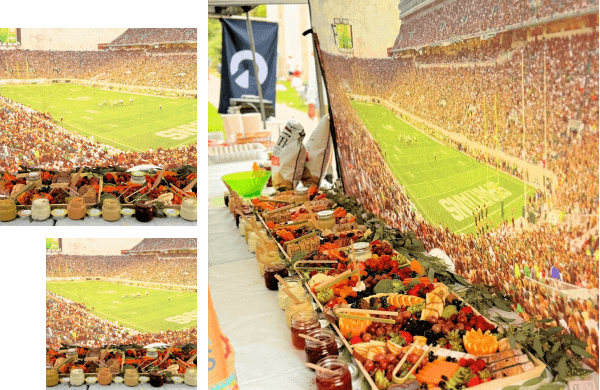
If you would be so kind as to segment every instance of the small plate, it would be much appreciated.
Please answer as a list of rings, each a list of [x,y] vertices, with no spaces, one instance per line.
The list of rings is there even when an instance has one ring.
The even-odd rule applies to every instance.
[[[54,218],[59,219],[65,218],[67,214],[67,211],[64,209],[53,209],[51,213]]]
[[[91,208],[93,209],[89,209],[87,213],[89,217],[98,217],[102,214],[101,210],[100,210],[96,208]]]
[[[170,208],[168,208],[163,210],[167,217],[174,218],[178,217],[180,213],[179,210],[174,209]]]
[[[27,209],[26,209],[18,211],[18,214],[20,218],[27,218],[31,216],[31,210]]]
[[[85,379],[86,383],[91,384],[95,384],[97,382],[97,378],[95,377],[88,377]]]
[[[134,215],[135,214],[135,210],[130,208],[126,208],[128,207],[121,209],[121,214],[124,216],[130,217]]]

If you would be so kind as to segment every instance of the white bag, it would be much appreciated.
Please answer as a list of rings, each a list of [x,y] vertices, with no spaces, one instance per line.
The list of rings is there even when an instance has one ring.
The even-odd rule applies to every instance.
[[[331,146],[330,119],[329,115],[325,115],[319,122],[312,134],[306,145],[307,155],[304,167],[304,171],[302,177],[302,182],[305,187],[318,186],[325,175],[330,162],[331,152]]]
[[[271,159],[272,165],[273,188],[283,191],[295,189],[298,183],[301,181],[306,157],[306,150],[302,142],[305,136],[304,128],[300,123],[291,118],[283,129],[273,149],[273,154]]]

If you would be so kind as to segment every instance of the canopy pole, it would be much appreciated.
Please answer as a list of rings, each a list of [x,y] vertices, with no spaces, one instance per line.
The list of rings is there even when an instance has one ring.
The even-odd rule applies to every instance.
[[[257,67],[255,47],[253,36],[252,28],[249,13],[247,10],[246,15],[247,15],[246,22],[249,38],[250,45],[253,58],[253,65],[256,83],[259,96],[261,116],[263,124],[263,129],[267,130],[266,129],[266,118],[263,99],[262,89],[259,78],[258,65]]]
[[[316,73],[317,79],[317,83],[319,102],[319,119],[325,116],[326,114],[324,102],[323,89],[323,82],[321,70],[316,47],[314,39],[314,34],[312,39],[314,56]]]

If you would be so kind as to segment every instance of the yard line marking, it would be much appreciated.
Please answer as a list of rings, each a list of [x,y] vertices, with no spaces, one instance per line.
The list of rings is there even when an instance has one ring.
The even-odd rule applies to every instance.
[[[73,127],[83,132],[86,132],[91,134],[98,138],[101,138],[114,143],[119,144],[123,146],[128,148],[133,149],[139,152],[143,152],[142,150],[126,145],[116,141],[113,141],[105,137],[92,132],[88,130],[85,130],[71,124],[68,125],[71,127]],[[82,135],[83,137],[83,133],[78,135]]]
[[[463,172],[449,176],[433,180],[426,181],[417,183],[411,183],[411,186],[415,186],[419,185],[432,183],[443,180],[446,180],[456,176],[466,175],[470,173],[484,169],[486,169],[485,167],[481,167],[469,171]]]
[[[456,231],[456,233],[459,233],[475,225],[475,223],[474,222],[467,226],[466,226],[461,229]],[[517,196],[516,198],[509,203],[505,205],[505,209],[517,200],[522,199],[522,196]],[[490,213],[489,216],[491,216],[501,211],[501,208],[499,208],[499,209],[495,211]]]

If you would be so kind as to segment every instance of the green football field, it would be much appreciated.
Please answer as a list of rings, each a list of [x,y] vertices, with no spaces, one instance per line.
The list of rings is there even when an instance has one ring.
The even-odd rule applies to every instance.
[[[353,101],[352,105],[363,122],[380,146],[388,165],[398,180],[406,189],[408,195],[425,219],[435,225],[440,223],[454,232],[465,233],[476,231],[473,211],[479,206],[488,205],[488,215],[495,226],[502,222],[500,202],[504,201],[505,218],[510,222],[513,208],[515,219],[521,216],[523,203],[524,183],[519,180],[475,160],[456,150],[441,144],[427,136],[380,105]],[[406,144],[403,137],[407,135],[418,138],[416,143]],[[535,193],[535,189],[527,184],[527,194]]]
[[[96,315],[112,321],[118,320],[118,324],[143,332],[157,332],[163,330],[175,330],[193,327],[197,326],[197,293],[165,291],[142,287],[125,286],[120,284],[101,281],[70,282],[46,282],[46,289],[76,302],[83,302],[90,311]],[[141,297],[130,298],[130,293],[140,293]],[[123,298],[126,292],[128,297]],[[144,295],[148,291],[148,296]]]
[[[58,123],[63,116],[62,126],[88,137],[94,135],[94,140],[114,146],[122,150],[143,152],[151,148],[155,150],[159,147],[166,149],[197,142],[197,101],[193,100],[141,95],[125,92],[111,91],[71,84],[54,84],[52,85],[34,85],[0,86],[0,95],[4,96],[43,112],[49,112]],[[123,100],[124,104],[111,107],[110,100]],[[99,107],[99,103],[104,100],[108,103]],[[133,98],[133,105],[128,101]]]

